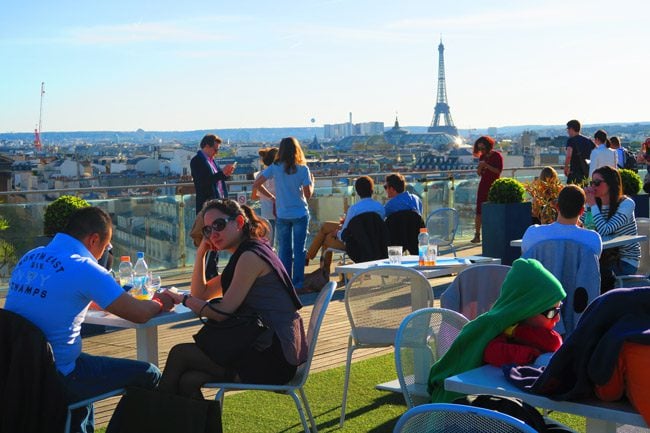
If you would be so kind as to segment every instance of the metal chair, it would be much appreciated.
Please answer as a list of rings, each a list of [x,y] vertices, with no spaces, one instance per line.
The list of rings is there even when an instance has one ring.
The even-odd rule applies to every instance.
[[[268,385],[237,383],[207,383],[202,386],[206,388],[220,388],[215,397],[223,407],[224,392],[230,390],[245,390],[268,391],[286,394],[293,398],[305,433],[310,431],[305,418],[305,411],[309,418],[312,433],[317,433],[317,428],[303,388],[308,377],[311,364],[317,343],[318,336],[323,320],[331,299],[336,288],[336,283],[328,282],[319,293],[313,308],[308,328],[307,337],[309,344],[309,349],[307,361],[299,366],[293,379],[288,383],[281,385]],[[296,392],[300,394],[299,398]]]
[[[364,271],[353,276],[347,284],[344,301],[351,328],[348,340],[345,377],[340,422],[340,426],[344,425],[348,389],[353,351],[360,348],[390,347],[394,345],[396,333],[404,317],[416,309],[431,307],[433,302],[433,292],[427,279],[419,271],[399,266],[381,266]]]
[[[408,410],[398,421],[392,433],[534,433],[537,431],[522,421],[511,416],[498,412],[478,407],[441,403],[432,403],[418,406]]]
[[[457,255],[453,242],[459,225],[459,216],[457,211],[452,208],[440,208],[430,213],[426,221],[426,228],[431,239],[435,239],[439,246],[445,246],[450,248],[455,258]]]
[[[489,310],[498,297],[500,292],[501,287],[506,275],[511,268],[510,266],[489,264],[472,266],[460,272],[454,280],[442,294],[440,300],[440,306],[460,313],[468,319],[472,320],[481,314]]]
[[[70,433],[71,429],[71,425],[72,411],[83,407],[88,405],[114,396],[121,395],[125,393],[125,389],[121,388],[84,400],[76,402],[68,405],[67,412],[66,422],[64,432],[66,433]]]
[[[405,317],[398,330],[395,340],[395,362],[399,383],[408,408],[430,401],[430,397],[427,391],[428,376],[431,366],[445,354],[464,326],[468,321],[464,316],[454,311],[442,308],[425,308],[416,311]]]
[[[639,243],[641,248],[641,256],[636,275],[625,275],[616,277],[615,286],[616,288],[629,287],[638,287],[650,285],[650,239]],[[638,217],[640,218],[636,218],[637,226],[637,233],[641,235],[650,235],[650,219],[648,218]]]

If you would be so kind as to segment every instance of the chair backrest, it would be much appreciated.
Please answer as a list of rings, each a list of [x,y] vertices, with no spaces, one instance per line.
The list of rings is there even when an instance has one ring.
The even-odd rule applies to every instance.
[[[573,241],[561,240],[547,240],[535,244],[524,253],[522,257],[536,259],[560,281],[567,295],[562,305],[561,318],[556,327],[557,332],[566,337],[574,330],[581,316],[587,305],[600,295],[600,272],[598,256],[585,244]]]
[[[433,300],[433,292],[427,279],[419,271],[401,266],[379,266],[359,273],[353,276],[347,284],[344,301],[351,328],[351,335],[358,346],[388,347],[393,345],[396,332],[403,318],[415,310],[432,306]]]
[[[389,245],[402,246],[404,250],[408,250],[413,255],[418,255],[418,239],[419,229],[425,227],[424,221],[418,212],[411,210],[402,210],[394,213],[387,217],[386,222],[389,233]]]
[[[640,218],[636,218],[637,226],[637,233],[640,235],[644,235],[649,236],[647,240],[640,242],[641,250],[641,255],[639,267],[636,274],[649,275],[650,273],[650,218],[638,217]]]
[[[440,208],[430,213],[426,221],[426,228],[431,239],[436,239],[439,245],[449,245],[453,244],[459,223],[459,216],[457,211],[452,208]]]
[[[288,384],[301,387],[306,382],[317,343],[319,332],[330,302],[336,288],[336,282],[328,282],[320,291],[313,307],[307,331],[307,339],[309,346],[307,361],[299,366],[294,377]]]
[[[375,212],[364,212],[352,218],[342,235],[342,239],[345,243],[347,253],[354,262],[361,262],[377,260],[387,257],[387,249],[389,237],[387,227],[380,215]]]
[[[420,397],[423,393],[427,396],[426,401],[431,401],[426,391],[428,377],[431,366],[446,353],[468,320],[462,315],[454,311],[442,308],[423,308],[412,313],[404,318],[397,332],[395,340],[395,362],[399,381],[408,409],[425,401]]]
[[[460,272],[454,280],[445,291],[441,294],[440,303],[441,307],[455,311],[460,313],[468,319],[472,320],[490,309],[500,294],[500,290],[506,275],[512,267],[504,265],[485,264],[472,266]]]
[[[434,403],[418,406],[408,410],[398,421],[393,431],[395,433],[535,433],[536,430],[514,417],[498,412],[478,407],[441,403]]]

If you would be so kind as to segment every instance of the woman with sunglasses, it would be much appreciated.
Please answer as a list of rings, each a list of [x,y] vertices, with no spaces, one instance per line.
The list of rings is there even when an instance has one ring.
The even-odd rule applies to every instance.
[[[306,164],[304,155],[298,140],[293,137],[288,137],[281,140],[278,153],[275,162],[266,168],[258,177],[253,184],[253,189],[274,201],[277,215],[276,225],[280,259],[292,279],[294,286],[299,290],[303,289],[306,251],[305,247],[309,218],[309,213],[307,201],[312,195],[314,190],[314,179]],[[269,179],[275,179],[275,194],[271,193],[263,184]]]
[[[195,343],[185,343],[174,346],[170,352],[160,385],[162,391],[202,399],[200,388],[204,383],[230,381],[263,384],[282,384],[292,379],[298,366],[306,360],[308,350],[302,318],[297,311],[302,307],[290,278],[265,237],[270,229],[248,206],[241,206],[234,200],[211,200],[204,205],[204,237],[198,248],[191,283],[191,295],[175,295],[178,300],[197,314],[220,322],[229,318],[206,307],[209,300],[220,297],[219,310],[229,313],[244,311],[258,313],[270,330],[262,334],[242,358],[235,362],[236,366],[228,368],[217,364]],[[232,255],[222,274],[206,281],[204,271],[204,256],[211,250],[226,250]]]
[[[633,200],[623,195],[621,178],[619,172],[614,167],[607,166],[596,169],[593,173],[590,186],[585,189],[586,203],[592,214],[597,231],[604,240],[621,235],[637,235],[637,228],[634,211],[635,205]],[[610,252],[609,257],[601,256],[601,274],[605,277],[609,271],[617,275],[628,275],[635,274],[639,265],[640,253],[639,243],[618,247],[618,254],[614,258]]]

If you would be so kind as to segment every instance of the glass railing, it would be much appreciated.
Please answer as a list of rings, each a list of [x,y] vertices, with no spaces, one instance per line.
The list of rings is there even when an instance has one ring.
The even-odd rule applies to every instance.
[[[100,206],[111,214],[114,223],[113,242],[116,267],[120,255],[130,255],[133,259],[138,251],[144,251],[147,262],[153,269],[191,269],[195,256],[195,249],[189,234],[195,218],[195,196],[186,192],[191,189],[192,184],[161,184],[157,185],[138,185],[60,190],[8,192],[0,193],[0,215],[9,221],[9,228],[0,232],[0,289],[5,288],[12,269],[16,262],[23,254],[36,246],[45,244],[49,239],[43,237],[43,216],[46,205],[60,195],[67,194],[82,197],[93,205]],[[407,175],[409,190],[422,198],[425,216],[434,210],[443,207],[454,207],[459,211],[460,225],[457,235],[458,240],[472,238],[476,195],[479,179],[474,171],[455,171],[453,172],[411,173]],[[330,220],[338,221],[342,213],[357,200],[353,186],[355,176],[317,177],[314,197],[309,200],[310,215],[309,234],[316,233],[322,222]],[[259,211],[259,202],[250,200],[251,182],[229,182],[230,198],[247,203]],[[514,177],[523,182],[531,181],[540,172],[541,167],[505,169],[502,176]],[[383,186],[386,173],[372,173],[376,183],[374,197],[382,203],[387,200]]]

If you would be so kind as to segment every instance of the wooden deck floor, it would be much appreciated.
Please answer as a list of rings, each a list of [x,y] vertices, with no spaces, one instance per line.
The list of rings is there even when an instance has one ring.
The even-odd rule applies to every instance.
[[[348,335],[350,329],[343,301],[343,288],[338,289],[326,315],[320,334],[311,371],[316,372],[344,365],[346,356]],[[83,351],[91,354],[136,359],[135,330],[113,330],[102,334],[83,338]],[[160,366],[163,370],[170,348],[179,343],[192,342],[192,335],[196,333],[201,325],[198,320],[159,327],[159,351]],[[95,407],[96,425],[101,427],[108,423],[119,397],[97,403]],[[170,272],[163,276],[163,285],[167,286],[174,285],[180,288],[189,288],[190,269],[183,271]],[[354,361],[392,352],[392,348],[356,350],[353,356]],[[306,325],[309,319],[315,294],[303,295],[305,307],[300,311]],[[453,280],[453,276],[431,280],[434,292],[438,294]],[[462,250],[462,256],[481,254],[480,246]],[[206,398],[214,397],[214,390],[205,390]],[[307,271],[311,271],[316,266],[310,266]],[[0,305],[4,305],[4,299],[0,299]]]

